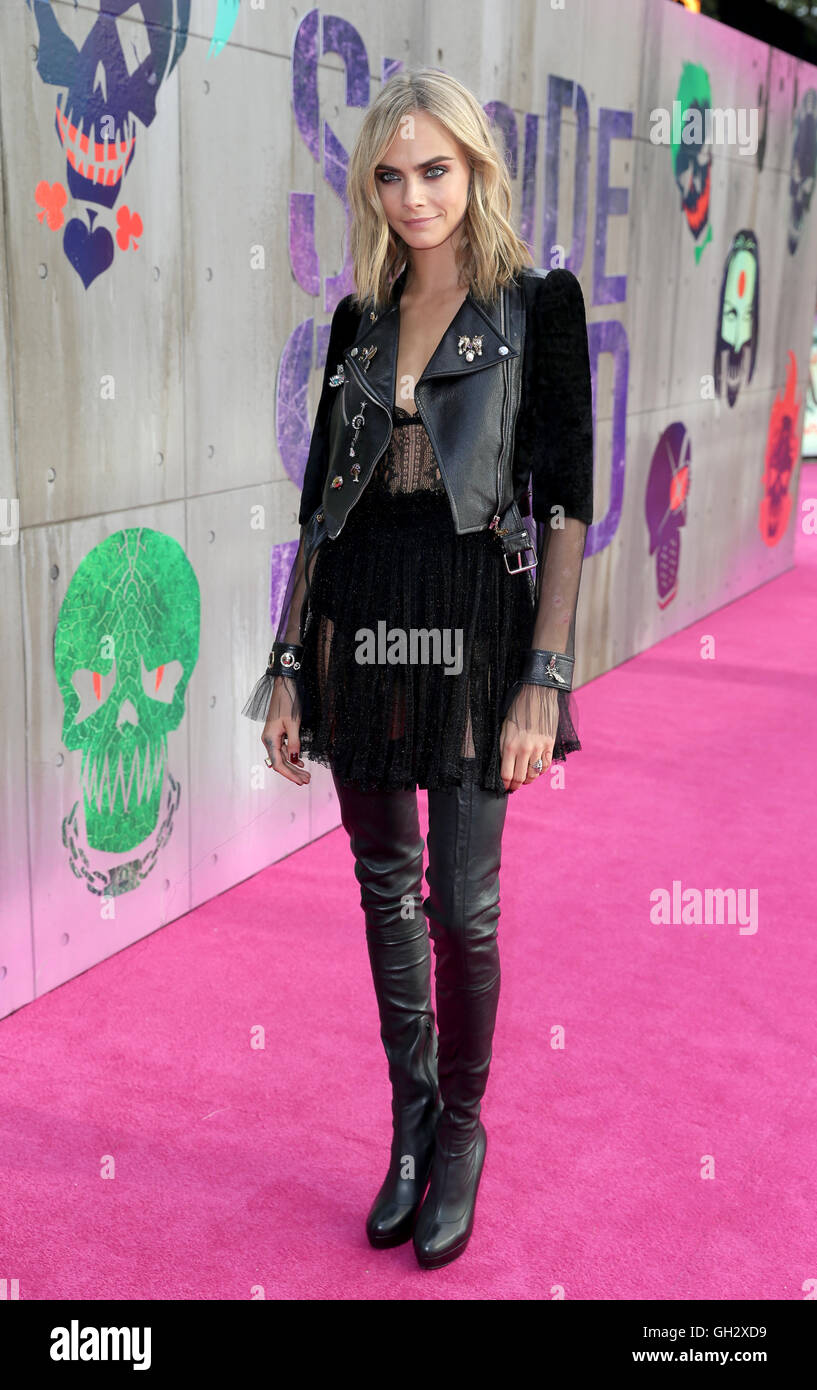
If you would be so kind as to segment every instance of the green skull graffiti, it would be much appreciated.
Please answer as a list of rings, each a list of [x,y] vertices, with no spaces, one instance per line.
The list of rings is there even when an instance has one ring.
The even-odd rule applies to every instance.
[[[721,323],[721,337],[732,349],[738,355],[752,338],[754,325],[753,314],[756,278],[756,264],[753,254],[741,248],[732,259],[727,274]]]
[[[715,356],[714,375],[716,394],[720,397],[725,387],[729,406],[734,407],[741,387],[753,377],[757,349],[759,322],[759,268],[757,239],[752,229],[741,229],[733,238],[726,264],[722,288]]]
[[[152,529],[137,527],[119,531],[95,547],[78,566],[62,603],[55,635],[55,668],[64,706],[63,740],[66,748],[83,752],[81,776],[88,845],[113,853],[128,851],[145,840],[157,824],[167,757],[167,732],[177,727],[183,715],[185,690],[199,653],[200,595],[197,578],[179,542]]]

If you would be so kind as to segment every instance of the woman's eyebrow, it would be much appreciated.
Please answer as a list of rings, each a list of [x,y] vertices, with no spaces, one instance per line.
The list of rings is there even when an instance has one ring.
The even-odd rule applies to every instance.
[[[453,160],[454,156],[441,156],[425,161],[414,166],[415,170],[419,170],[439,163]],[[394,167],[384,163],[379,163],[376,168],[392,172],[401,173],[400,169]]]

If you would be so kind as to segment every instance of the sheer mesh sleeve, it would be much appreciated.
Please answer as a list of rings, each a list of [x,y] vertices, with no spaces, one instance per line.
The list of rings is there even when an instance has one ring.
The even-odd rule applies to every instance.
[[[321,394],[311,437],[299,507],[300,538],[298,548],[289,574],[275,634],[275,641],[302,644],[309,616],[309,588],[317,552],[311,557],[307,575],[305,561],[307,525],[321,501],[328,457],[329,422],[336,393],[328,381],[336,371],[344,349],[354,338],[359,318],[352,306],[354,296],[348,295],[339,302],[332,319],[324,368]],[[303,711],[303,682],[300,670],[289,675],[272,678],[269,664],[256,683],[241,712],[253,720],[266,720],[268,716],[300,718]]]
[[[579,282],[571,272],[557,269],[544,276],[527,277],[526,329],[522,388],[516,441],[515,474],[532,483],[532,514],[537,526],[537,558],[532,649],[561,653],[574,659],[576,616],[588,526],[592,523],[593,469],[592,389],[584,302]],[[517,680],[507,693],[502,714],[515,727],[535,732],[543,743],[553,739],[553,760],[564,760],[566,753],[580,750],[576,702],[571,690]]]
[[[300,670],[286,676],[277,676],[273,682],[269,664],[254,687],[241,713],[254,720],[266,720],[268,715],[300,718],[303,710],[302,684]],[[299,545],[289,574],[274,641],[301,644],[308,614],[307,576],[305,570],[305,558],[306,526],[302,524]],[[314,557],[309,570],[314,567]]]
[[[574,659],[576,611],[588,524],[571,517],[561,518],[560,514],[553,517],[553,525],[537,526],[536,602],[532,642],[533,649],[559,652]],[[562,690],[546,685],[517,681],[507,694],[503,716],[518,728],[535,732],[543,741],[554,740],[553,760],[564,760],[566,753],[580,750],[577,704],[571,690]]]

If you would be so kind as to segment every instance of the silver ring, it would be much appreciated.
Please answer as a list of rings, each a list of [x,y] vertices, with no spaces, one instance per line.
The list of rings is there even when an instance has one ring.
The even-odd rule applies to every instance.
[[[537,775],[542,772],[543,766],[543,761],[541,757],[534,763],[529,765],[531,769],[537,773]]]

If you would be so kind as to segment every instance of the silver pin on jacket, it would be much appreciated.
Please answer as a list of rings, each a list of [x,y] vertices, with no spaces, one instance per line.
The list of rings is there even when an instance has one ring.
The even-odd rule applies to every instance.
[[[464,335],[458,339],[458,355],[465,354],[466,360],[470,362],[474,360],[475,355],[482,355],[482,351],[483,335],[476,335],[472,338]]]
[[[350,422],[355,431],[350,445],[348,457],[356,458],[356,447],[361,430],[365,424],[365,412],[367,404],[366,400],[361,400],[358,412]],[[377,351],[377,345],[370,345],[359,350],[356,346],[351,349],[351,356],[357,356],[359,351],[360,361],[364,371],[368,371],[374,356]],[[330,378],[330,385],[343,385],[347,380],[342,362],[340,363],[336,374]],[[355,462],[351,467],[350,471],[353,483],[359,484],[360,464]],[[344,480],[343,475],[337,474],[331,480],[330,486],[335,490],[343,486]]]

